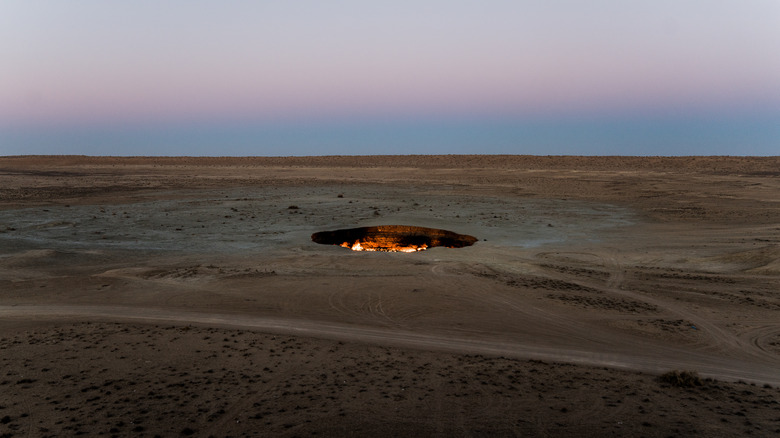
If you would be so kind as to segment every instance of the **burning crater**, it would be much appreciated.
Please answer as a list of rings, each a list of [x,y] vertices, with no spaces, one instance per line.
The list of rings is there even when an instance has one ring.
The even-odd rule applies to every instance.
[[[413,226],[393,225],[381,225],[383,226],[366,227],[319,232],[312,235],[312,241],[320,244],[337,245],[357,251],[413,252],[419,251],[438,246],[450,248],[459,248],[473,245],[477,240],[474,236],[464,235],[445,230]]]

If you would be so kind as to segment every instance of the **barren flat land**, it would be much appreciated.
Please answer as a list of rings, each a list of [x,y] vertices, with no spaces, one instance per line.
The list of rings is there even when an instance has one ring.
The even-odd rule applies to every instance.
[[[778,436],[780,432],[780,158],[679,157],[675,158],[483,156],[398,156],[283,158],[120,158],[28,156],[0,158],[0,436],[648,436]],[[312,242],[312,233],[375,225],[404,225],[444,229],[478,238],[474,246],[432,249],[411,253],[361,252]],[[669,371],[696,371],[697,377]]]

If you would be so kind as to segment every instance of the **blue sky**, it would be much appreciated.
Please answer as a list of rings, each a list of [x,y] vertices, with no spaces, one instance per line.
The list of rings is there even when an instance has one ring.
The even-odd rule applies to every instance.
[[[710,120],[711,126],[723,126],[723,121],[751,123],[780,115],[780,2],[773,0],[707,0],[632,2],[613,0],[419,1],[369,2],[352,0],[273,2],[226,1],[6,0],[0,3],[0,134],[0,155],[23,153],[82,153],[131,155],[150,147],[128,139],[165,131],[170,149],[158,137],[156,154],[183,155],[184,138],[171,137],[192,127],[211,127],[212,143],[220,131],[227,143],[203,154],[276,154],[278,150],[299,154],[344,154],[335,137],[328,145],[301,139],[285,149],[261,144],[269,138],[259,136],[251,149],[236,147],[237,132],[226,127],[241,126],[242,133],[317,125],[353,126],[352,140],[359,143],[361,126],[394,121],[398,129],[428,121],[515,121],[524,126],[539,120],[594,121],[601,125],[626,120]],[[90,147],[54,143],[58,133],[91,131]],[[764,124],[759,153],[777,155],[771,123]],[[740,154],[749,138],[736,138],[732,149],[723,144],[718,152]],[[620,154],[648,154],[626,142]],[[480,152],[473,146],[453,147],[452,153]],[[96,144],[95,132],[114,132]],[[365,153],[384,153],[366,144]],[[599,153],[584,145],[580,154]],[[486,145],[481,151],[507,150]]]

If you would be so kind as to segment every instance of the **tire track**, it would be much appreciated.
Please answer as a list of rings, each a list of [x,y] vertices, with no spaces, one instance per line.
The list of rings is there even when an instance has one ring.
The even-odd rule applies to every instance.
[[[673,369],[696,369],[704,376],[727,380],[744,380],[780,386],[780,376],[777,372],[777,359],[771,363],[757,363],[747,358],[725,357],[717,352],[690,351],[686,348],[647,342],[642,352],[618,347],[608,352],[592,350],[585,346],[575,346],[567,344],[538,345],[519,341],[500,341],[489,339],[467,339],[454,336],[430,334],[385,328],[367,327],[307,320],[260,317],[248,315],[201,313],[150,308],[113,306],[86,306],[20,305],[16,306],[0,306],[0,317],[32,320],[66,320],[76,317],[86,319],[117,321],[140,321],[160,323],[199,324],[220,327],[232,327],[259,330],[271,333],[349,341],[471,354],[483,354],[522,358],[529,358],[586,365],[603,366],[657,373]]]
[[[600,264],[607,269],[610,275],[605,283],[561,273],[559,275],[570,280],[576,279],[576,283],[595,288],[616,295],[652,305],[672,315],[677,318],[691,321],[710,341],[700,343],[700,350],[706,350],[720,351],[724,353],[746,353],[760,359],[777,360],[776,355],[757,347],[752,342],[747,341],[700,316],[699,314],[686,310],[677,304],[671,304],[664,300],[626,289],[623,286],[626,280],[626,270],[619,260],[618,250],[611,248],[605,248],[609,255],[603,256],[593,252],[574,252],[565,254],[585,255],[596,260],[600,260]],[[546,257],[550,253],[538,253],[542,257]]]
[[[663,300],[650,297],[643,294],[627,290],[622,287],[625,280],[625,271],[622,265],[617,259],[617,250],[612,249],[612,255],[605,259],[612,268],[607,290],[613,293],[648,303],[662,309],[681,319],[692,321],[698,329],[708,336],[713,343],[709,347],[715,348],[724,352],[737,351],[750,354],[758,358],[775,359],[774,355],[768,355],[761,349],[756,348],[753,343],[742,339],[737,335],[726,330],[694,312],[688,311],[678,305],[672,305]]]

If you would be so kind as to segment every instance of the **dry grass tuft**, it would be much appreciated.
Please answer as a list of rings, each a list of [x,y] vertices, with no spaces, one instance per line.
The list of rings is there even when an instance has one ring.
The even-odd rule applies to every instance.
[[[703,386],[704,382],[695,371],[679,371],[675,370],[662,374],[658,379],[663,383],[675,387],[679,387],[690,388],[699,386]]]

